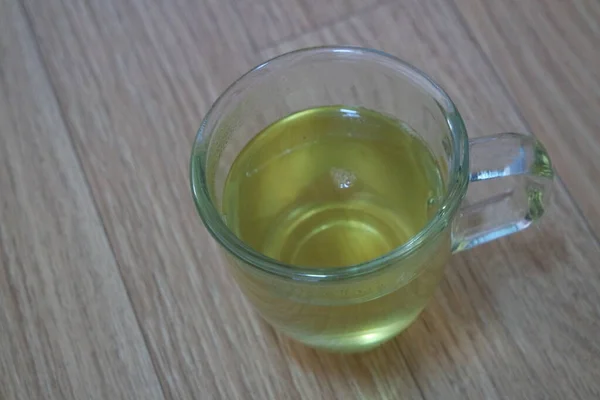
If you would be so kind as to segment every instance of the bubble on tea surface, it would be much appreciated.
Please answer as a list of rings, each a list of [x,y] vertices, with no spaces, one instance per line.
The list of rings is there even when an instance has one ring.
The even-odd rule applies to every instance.
[[[336,188],[341,189],[348,189],[352,187],[355,183],[357,178],[355,174],[351,171],[345,169],[339,168],[331,168],[330,173],[331,177]]]

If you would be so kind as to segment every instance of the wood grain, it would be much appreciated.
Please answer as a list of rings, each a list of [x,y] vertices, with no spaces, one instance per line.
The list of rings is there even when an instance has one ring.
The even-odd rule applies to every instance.
[[[518,107],[536,134],[542,138],[553,158],[556,168],[585,214],[597,237],[600,233],[600,187],[597,183],[600,170],[600,113],[600,2],[593,0],[575,0],[566,2],[559,0],[498,0],[494,1],[476,0],[455,0],[466,24],[480,43],[481,47],[506,86]]]
[[[160,399],[164,398],[113,256],[53,94],[30,31],[17,1],[0,0],[0,310],[0,399]]]
[[[264,48],[298,35],[311,31],[370,9],[384,0],[331,0],[327,1],[313,0],[263,0],[259,1],[249,0],[229,0],[234,4],[240,15],[243,23],[252,43],[255,48]]]
[[[212,0],[141,0],[43,1],[23,0],[50,76],[87,177],[166,397],[182,399],[348,399],[352,398],[479,399],[586,399],[599,397],[600,347],[597,337],[600,318],[600,273],[596,267],[600,249],[562,186],[557,184],[555,207],[541,225],[526,232],[454,257],[443,285],[423,317],[402,336],[371,353],[346,357],[313,351],[280,336],[258,320],[224,270],[217,248],[199,221],[190,198],[187,169],[192,137],[209,105],[231,80],[264,58],[297,47],[329,43],[346,43],[377,47],[407,59],[439,80],[458,104],[473,137],[494,132],[526,129],[523,121],[453,7],[443,0],[408,0],[348,10],[355,13],[344,19],[343,8],[313,3],[317,8],[307,15],[299,2],[256,2],[258,13],[245,12],[242,4]],[[270,48],[269,43],[292,35],[291,39]],[[288,29],[298,15],[307,21]],[[270,27],[264,24],[277,18],[283,21]]]

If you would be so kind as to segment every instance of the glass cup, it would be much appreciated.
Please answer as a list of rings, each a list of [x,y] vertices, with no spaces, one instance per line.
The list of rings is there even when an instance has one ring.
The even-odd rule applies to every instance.
[[[310,346],[345,352],[367,350],[395,336],[415,320],[432,296],[443,275],[443,266],[452,254],[524,229],[541,217],[547,205],[553,173],[549,158],[542,145],[532,136],[513,133],[505,133],[469,140],[461,117],[449,96],[423,72],[392,56],[376,50],[350,47],[321,47],[295,51],[279,56],[256,67],[241,77],[224,92],[211,108],[202,123],[193,146],[191,162],[191,186],[197,209],[208,230],[225,251],[230,269],[240,288],[261,316],[280,331]],[[421,231],[401,246],[375,259],[355,265],[331,268],[310,268],[282,263],[253,250],[230,230],[222,210],[223,189],[231,165],[248,141],[270,124],[297,111],[328,105],[341,105],[371,109],[405,122],[419,135],[437,160],[445,182],[445,192],[437,211]]]

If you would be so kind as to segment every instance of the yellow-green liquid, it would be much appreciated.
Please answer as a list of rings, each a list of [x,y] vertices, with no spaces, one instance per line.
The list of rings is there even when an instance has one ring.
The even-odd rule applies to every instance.
[[[395,249],[417,234],[436,212],[444,188],[439,167],[429,149],[409,127],[399,121],[370,110],[337,106],[310,109],[293,114],[269,126],[249,142],[234,161],[224,187],[223,210],[228,226],[248,245],[267,256],[295,266],[321,268],[349,266],[375,259]],[[266,319],[291,336],[310,345],[348,351],[371,347],[396,334],[413,321],[431,296],[442,275],[442,266],[450,249],[443,237],[438,247],[430,249],[431,255],[416,257],[402,265],[392,266],[385,276],[363,278],[352,282],[353,291],[373,293],[362,301],[347,294],[340,301],[334,286],[316,283],[315,298],[280,294],[256,275],[238,274],[241,287]],[[403,269],[413,271],[409,278],[403,277]],[[396,279],[397,287],[389,288]],[[378,293],[375,287],[386,289]]]

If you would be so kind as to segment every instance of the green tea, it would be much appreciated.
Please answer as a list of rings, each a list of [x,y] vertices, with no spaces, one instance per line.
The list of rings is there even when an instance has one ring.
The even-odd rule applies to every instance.
[[[371,110],[338,106],[330,106],[310,109],[290,115],[272,124],[256,135],[243,149],[232,164],[223,192],[223,213],[229,227],[248,245],[267,256],[291,265],[312,268],[324,268],[350,266],[378,258],[405,243],[423,229],[436,211],[444,190],[444,185],[438,164],[425,143],[404,123]],[[246,287],[242,276],[240,284],[267,320],[290,335],[309,344],[342,350],[352,350],[379,343],[400,331],[416,318],[441,278],[444,256],[442,261],[419,266],[419,273],[407,281],[400,280],[395,290],[373,296],[364,303],[341,304],[277,297],[267,285],[262,286],[255,280]]]

